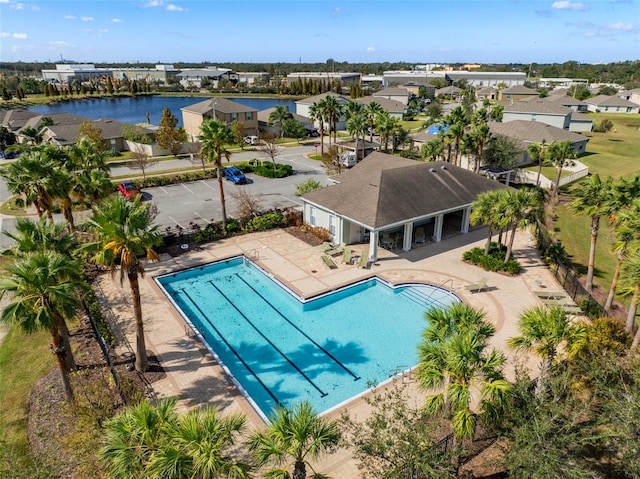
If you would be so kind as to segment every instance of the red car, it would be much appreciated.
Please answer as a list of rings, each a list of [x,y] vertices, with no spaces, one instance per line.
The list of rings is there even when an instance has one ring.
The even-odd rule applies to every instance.
[[[128,199],[131,200],[140,195],[141,195],[141,192],[137,185],[132,181],[124,181],[119,184],[118,189],[123,196]]]

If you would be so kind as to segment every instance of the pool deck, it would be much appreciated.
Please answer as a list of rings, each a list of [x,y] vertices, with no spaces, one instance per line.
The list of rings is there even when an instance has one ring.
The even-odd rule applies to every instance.
[[[146,274],[140,284],[147,350],[158,358],[166,374],[165,378],[152,384],[153,393],[160,397],[177,396],[179,407],[185,409],[205,405],[216,405],[222,412],[242,412],[246,414],[249,427],[262,427],[262,420],[207,349],[188,328],[181,317],[153,280],[156,276],[243,254],[251,258],[285,284],[306,298],[369,277],[378,276],[392,283],[423,282],[452,289],[463,301],[485,311],[487,319],[497,328],[492,344],[505,353],[508,359],[507,376],[512,379],[514,364],[522,363],[535,371],[540,360],[512,353],[504,346],[507,339],[518,334],[517,323],[520,312],[532,306],[542,304],[533,292],[545,288],[556,291],[562,289],[541,259],[529,231],[518,231],[513,253],[523,266],[523,274],[514,277],[488,272],[460,261],[463,252],[475,246],[485,246],[487,230],[482,228],[448,238],[439,243],[428,242],[409,252],[393,253],[380,248],[378,261],[367,270],[341,263],[342,257],[335,257],[336,269],[328,269],[321,259],[322,254],[320,246],[311,246],[282,230],[276,230],[234,237],[207,245],[201,250],[193,250],[174,258],[164,255],[160,262],[146,265]],[[120,354],[130,351],[135,343],[135,329],[128,285],[121,286],[108,275],[98,277],[98,295],[102,296],[106,314],[114,326],[114,331],[120,340],[115,350]],[[318,464],[318,470],[329,475],[346,479],[359,477],[358,469],[348,450],[341,449]],[[367,406],[361,398],[346,405],[352,415],[360,417],[366,414]],[[483,277],[488,278],[488,289],[472,294],[463,287],[478,281]],[[410,383],[411,392],[418,397],[426,395]],[[353,246],[354,255],[369,247],[363,244]],[[340,410],[327,413],[331,417],[338,417]]]

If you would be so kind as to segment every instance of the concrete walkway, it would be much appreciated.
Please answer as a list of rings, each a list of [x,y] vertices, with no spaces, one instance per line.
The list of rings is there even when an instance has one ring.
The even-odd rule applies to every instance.
[[[320,247],[313,247],[281,230],[249,234],[212,243],[200,251],[190,251],[176,258],[165,257],[161,262],[147,265],[145,279],[140,282],[147,344],[147,349],[158,357],[167,374],[166,378],[152,384],[153,392],[160,396],[176,396],[179,400],[179,406],[185,409],[212,403],[223,412],[245,412],[250,427],[261,427],[263,422],[220,365],[189,329],[153,280],[155,276],[242,254],[255,259],[260,265],[305,298],[362,279],[376,275],[394,284],[405,282],[423,282],[450,288],[465,302],[483,310],[487,318],[497,329],[492,343],[508,356],[507,376],[512,379],[516,362],[523,362],[535,372],[538,362],[535,358],[518,358],[505,347],[506,340],[519,333],[517,329],[518,316],[523,310],[540,303],[533,292],[542,288],[553,290],[561,289],[541,259],[528,232],[517,233],[514,254],[525,270],[521,275],[514,277],[484,271],[461,261],[462,253],[474,246],[484,246],[487,230],[482,228],[463,235],[457,235],[437,243],[430,243],[405,253],[396,254],[380,249],[380,259],[368,270],[338,263],[338,269],[330,270],[322,266]],[[107,275],[98,278],[99,292],[105,300],[105,312],[115,325],[116,333],[124,340],[117,346],[119,352],[131,351],[131,345],[135,344],[129,286],[122,287]],[[325,459],[319,470],[334,477],[357,478],[358,471],[349,451],[342,450]],[[464,289],[465,285],[476,282],[483,276],[488,278],[489,290],[472,294]],[[367,406],[361,398],[346,405],[350,412],[359,417],[367,414]],[[426,396],[411,384],[413,392],[418,399]],[[366,250],[368,245],[354,245],[354,251]],[[339,410],[326,414],[331,417],[339,417]]]

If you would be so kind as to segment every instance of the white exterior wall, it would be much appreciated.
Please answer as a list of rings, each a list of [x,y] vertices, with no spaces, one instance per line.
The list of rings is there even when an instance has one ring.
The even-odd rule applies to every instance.
[[[556,115],[548,115],[536,113],[505,112],[505,110],[503,117],[503,123],[506,123],[510,121],[520,120],[529,121],[536,121],[562,129],[568,130],[570,125],[570,115],[568,114],[564,116]]]
[[[635,107],[623,106],[600,106],[596,105],[588,104],[588,109],[593,112],[610,113],[633,114],[638,114],[640,110],[640,106]]]

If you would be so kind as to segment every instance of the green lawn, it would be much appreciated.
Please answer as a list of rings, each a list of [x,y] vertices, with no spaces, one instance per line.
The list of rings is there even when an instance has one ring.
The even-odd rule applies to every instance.
[[[556,178],[557,174],[557,168],[550,166],[543,166],[541,171],[541,175],[549,179],[554,182]],[[524,168],[527,170],[532,171],[537,174],[538,170],[538,166],[534,165],[535,166],[531,166]],[[563,168],[561,173],[561,177],[565,177],[573,173]]]

